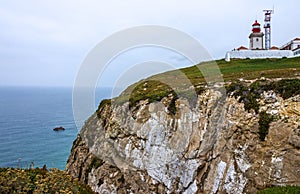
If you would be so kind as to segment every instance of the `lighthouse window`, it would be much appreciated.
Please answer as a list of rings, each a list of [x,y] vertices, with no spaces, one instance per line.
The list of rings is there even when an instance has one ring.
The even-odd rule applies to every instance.
[[[257,43],[259,40],[257,37],[256,39]]]

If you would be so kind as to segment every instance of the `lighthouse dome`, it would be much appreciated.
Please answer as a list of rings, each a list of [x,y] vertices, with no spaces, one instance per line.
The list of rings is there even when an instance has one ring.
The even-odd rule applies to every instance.
[[[259,24],[257,20],[256,19],[252,26],[252,32],[255,33],[260,33],[261,32],[260,23]]]

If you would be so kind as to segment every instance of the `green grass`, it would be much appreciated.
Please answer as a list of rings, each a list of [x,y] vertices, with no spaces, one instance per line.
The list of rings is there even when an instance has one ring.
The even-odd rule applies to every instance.
[[[230,79],[239,77],[239,76],[247,78],[256,78],[260,76],[271,77],[280,77],[283,75],[280,73],[286,73],[282,71],[284,70],[288,70],[287,74],[292,74],[296,72],[300,73],[300,59],[298,56],[297,58],[293,58],[287,59],[288,58],[278,59],[253,59],[237,60],[233,60],[230,62],[226,62],[222,60],[217,61],[218,64],[225,78],[226,79]]]
[[[224,60],[205,62],[189,67],[167,72],[150,77],[134,84],[130,86],[118,97],[111,101],[117,104],[121,104],[129,101],[131,107],[135,106],[140,100],[148,100],[148,103],[155,101],[158,101],[172,93],[174,97],[187,97],[191,101],[193,101],[195,94],[199,94],[203,91],[203,87],[206,83],[202,73],[201,73],[200,69],[204,69],[208,73],[221,71],[221,75],[216,75],[218,79],[216,80],[234,81],[240,78],[247,79],[253,79],[262,77],[269,78],[292,78],[300,76],[300,57],[295,58],[269,59],[255,59],[233,60],[227,62]],[[170,108],[171,112],[174,112],[174,101]],[[103,103],[99,109],[107,103]]]
[[[275,186],[277,187],[273,187],[262,190],[256,193],[259,194],[299,194],[300,192],[300,187],[298,186]]]
[[[270,78],[285,77],[295,77],[295,74],[300,74],[300,57],[295,58],[271,59],[244,59],[234,60],[227,62],[224,60],[219,60],[215,61],[219,69],[222,74],[225,81],[230,81],[238,79],[238,78],[251,79],[262,77]],[[179,73],[184,73],[193,84],[196,85],[203,83],[205,81],[202,74],[199,70],[202,66],[211,71],[217,71],[212,64],[214,62],[205,62],[197,65],[173,71],[168,72],[154,76],[152,78],[157,78],[163,76],[165,77],[165,80],[177,80],[173,78],[181,74]]]

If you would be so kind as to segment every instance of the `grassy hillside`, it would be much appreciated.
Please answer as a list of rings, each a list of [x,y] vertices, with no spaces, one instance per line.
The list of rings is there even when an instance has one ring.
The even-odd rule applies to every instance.
[[[300,57],[295,58],[271,59],[247,59],[231,60],[229,63],[224,60],[219,60],[215,61],[222,74],[224,80],[227,81],[235,80],[239,78],[249,79],[253,79],[262,77],[271,78],[286,77],[284,78],[299,76],[300,74]],[[203,83],[205,81],[202,74],[199,70],[204,65],[206,69],[211,67],[211,71],[215,71],[218,69],[214,69],[213,62],[205,62],[194,66],[168,72],[151,77],[154,78],[158,78],[162,76],[165,79],[169,78],[169,81],[175,81],[175,76],[178,76],[180,72],[184,73],[193,84],[196,85]]]
[[[295,58],[269,59],[257,59],[231,60],[231,62],[227,62],[224,60],[219,60],[211,62],[205,62],[189,67],[163,73],[148,78],[140,81],[130,86],[124,91],[120,97],[114,99],[114,102],[119,103],[130,101],[130,105],[133,106],[141,100],[147,99],[151,102],[160,100],[167,95],[172,94],[173,98],[177,98],[179,94],[183,94],[188,97],[189,97],[196,93],[203,91],[203,87],[205,84],[205,80],[200,70],[203,69],[208,72],[220,72],[221,76],[219,80],[230,81],[234,81],[240,78],[247,79],[252,79],[264,77],[267,78],[294,78],[300,76],[300,57]]]
[[[262,76],[270,78],[285,77],[285,78],[290,77],[295,77],[296,75],[300,75],[300,57],[295,58],[289,58],[277,59],[255,59],[249,60],[251,59],[241,60],[233,60],[228,63],[223,60],[217,61],[218,66],[219,64],[220,69],[224,76],[224,80],[230,80],[242,77],[248,79],[258,78]]]

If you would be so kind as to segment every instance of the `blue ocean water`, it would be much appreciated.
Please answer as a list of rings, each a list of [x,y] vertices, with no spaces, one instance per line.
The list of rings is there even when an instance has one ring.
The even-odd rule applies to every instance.
[[[15,167],[28,168],[33,161],[34,167],[42,167],[45,163],[48,168],[54,168],[65,169],[65,165],[70,152],[71,146],[77,135],[78,131],[75,125],[72,109],[72,88],[40,88],[18,87],[0,87],[0,167]],[[100,102],[104,98],[109,98],[111,93],[111,88],[102,88],[96,92],[96,101]],[[53,128],[58,126],[62,126],[67,130],[55,132]]]

